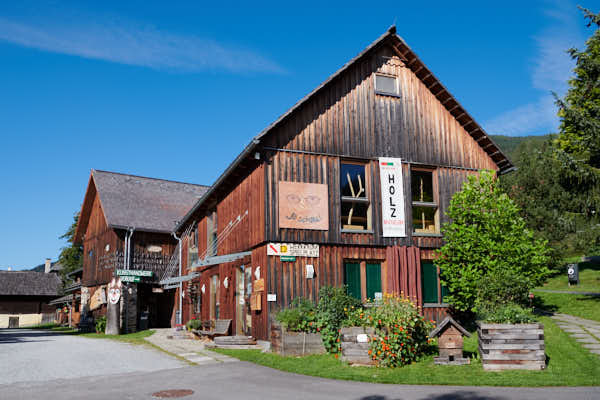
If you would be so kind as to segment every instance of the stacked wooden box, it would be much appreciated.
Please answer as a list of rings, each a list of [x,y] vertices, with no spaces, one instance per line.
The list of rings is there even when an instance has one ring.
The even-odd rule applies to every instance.
[[[526,369],[531,370],[541,370],[545,368],[546,364],[544,337],[544,329],[542,324],[499,324],[479,323],[478,333],[479,339],[479,350],[484,370]]]
[[[351,364],[366,365],[373,365],[374,363],[371,357],[368,353],[370,346],[370,340],[375,336],[374,328],[356,327],[347,327],[341,329],[341,338],[342,360]],[[368,341],[364,340],[368,337]]]
[[[322,354],[326,352],[325,348],[323,344],[321,334],[316,333],[291,332],[277,325],[272,325],[271,330],[271,351],[286,356],[302,356],[312,354]]]

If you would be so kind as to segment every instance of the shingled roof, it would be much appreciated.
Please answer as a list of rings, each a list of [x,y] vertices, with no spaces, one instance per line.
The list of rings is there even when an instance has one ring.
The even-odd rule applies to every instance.
[[[61,280],[56,274],[30,271],[0,271],[0,295],[16,295],[39,296],[57,296],[61,284]]]
[[[206,186],[138,176],[98,170],[92,170],[76,234],[76,240],[81,241],[87,227],[93,201],[97,192],[107,225],[112,228],[134,228],[138,230],[153,232],[171,233],[175,225],[206,192],[210,188]]]

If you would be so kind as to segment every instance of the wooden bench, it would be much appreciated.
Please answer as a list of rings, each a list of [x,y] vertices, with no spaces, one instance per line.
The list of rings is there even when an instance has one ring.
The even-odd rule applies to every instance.
[[[203,321],[202,324],[203,329],[199,331],[200,334],[206,336],[210,337],[221,336],[227,336],[229,332],[231,325],[232,319],[220,319],[215,321]],[[208,326],[208,329],[205,328]]]

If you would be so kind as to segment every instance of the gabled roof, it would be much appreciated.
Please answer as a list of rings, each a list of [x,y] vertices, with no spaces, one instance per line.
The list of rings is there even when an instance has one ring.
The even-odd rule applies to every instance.
[[[374,50],[385,44],[389,44],[400,58],[426,86],[431,92],[494,161],[498,167],[500,173],[508,172],[514,167],[512,163],[477,122],[471,116],[450,93],[437,78],[425,65],[405,42],[401,37],[396,34],[396,27],[392,26],[381,36],[355,57],[343,66],[320,85],[302,99],[256,136],[250,142],[238,157],[232,162],[207,192],[186,215],[178,224],[175,230],[179,231],[196,210],[200,209],[216,193],[221,190],[220,186],[228,180],[231,176],[235,176],[234,171],[252,156],[253,151],[257,148],[263,138],[270,133],[304,104],[316,95],[350,67],[368,55]]]
[[[164,233],[171,233],[175,225],[209,188],[206,186],[179,182],[97,170],[92,170],[77,229],[75,238],[77,242],[81,241],[87,227],[95,194],[98,194],[101,206],[108,226],[117,229],[133,228],[137,230]]]
[[[41,296],[57,296],[61,284],[61,280],[56,274],[30,271],[0,271],[0,295],[18,295]]]
[[[449,325],[453,326],[460,332],[464,335],[468,337],[470,337],[470,333],[467,331],[452,318],[448,315],[438,326],[438,327],[429,333],[429,337],[433,338],[439,334],[444,331],[446,326]]]

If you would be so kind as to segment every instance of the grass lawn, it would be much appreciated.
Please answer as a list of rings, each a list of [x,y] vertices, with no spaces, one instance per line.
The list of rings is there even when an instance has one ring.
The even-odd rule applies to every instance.
[[[596,297],[576,294],[548,293],[540,292],[534,290],[534,294],[545,304],[541,308],[551,312],[564,313],[591,320],[600,321],[600,297]]]
[[[579,272],[580,284],[569,286],[566,271],[549,279],[546,284],[539,288],[540,289],[589,292],[596,292],[600,293],[600,264],[595,264],[587,262],[579,262]]]
[[[262,353],[257,350],[232,350],[216,349],[220,353],[265,366],[289,372],[326,378],[382,383],[405,384],[497,386],[585,386],[600,385],[600,358],[582,347],[565,333],[548,317],[542,317],[541,321],[545,326],[545,339],[548,368],[542,371],[504,371],[500,372],[484,371],[478,358],[472,359],[471,365],[461,366],[443,366],[433,364],[433,355],[421,361],[405,367],[394,369],[367,367],[352,367],[338,360],[331,355],[315,355],[303,357],[284,357],[269,353]],[[465,340],[465,351],[468,356],[477,357],[477,338],[474,334]]]

